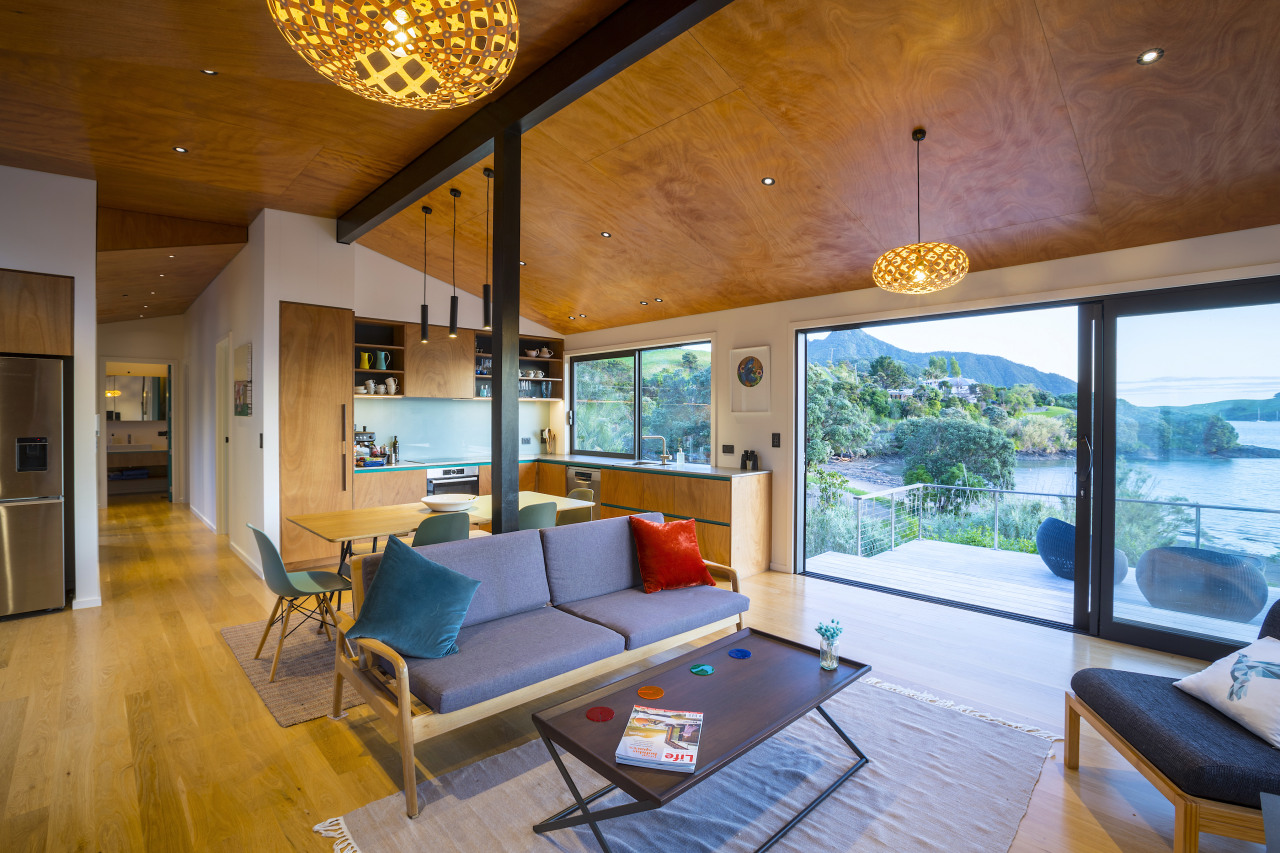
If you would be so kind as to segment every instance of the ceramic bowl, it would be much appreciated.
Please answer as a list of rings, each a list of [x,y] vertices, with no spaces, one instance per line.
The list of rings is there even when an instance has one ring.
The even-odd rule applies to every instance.
[[[527,356],[532,357],[537,357],[539,354],[539,350],[535,349],[530,350],[526,350],[525,352]]]
[[[460,511],[469,509],[476,499],[474,495],[448,494],[423,497],[421,500],[429,509],[439,512]]]
[[[367,389],[363,386],[358,386],[354,388],[354,393],[359,394],[367,394]]]

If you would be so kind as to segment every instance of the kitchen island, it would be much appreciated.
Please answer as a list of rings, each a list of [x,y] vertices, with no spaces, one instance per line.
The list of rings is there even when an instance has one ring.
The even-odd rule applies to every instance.
[[[651,511],[662,512],[667,519],[695,519],[700,550],[705,558],[732,566],[744,576],[768,569],[771,552],[771,513],[772,473],[767,470],[753,471],[699,464],[635,465],[634,460],[620,460],[580,454],[533,454],[520,457],[520,489],[564,496],[566,492],[566,467],[600,469],[600,517],[615,517]],[[416,460],[390,467],[355,468],[355,507],[378,506],[412,502],[426,494],[426,467],[476,466],[480,469],[479,494],[491,493],[491,461],[486,455]]]

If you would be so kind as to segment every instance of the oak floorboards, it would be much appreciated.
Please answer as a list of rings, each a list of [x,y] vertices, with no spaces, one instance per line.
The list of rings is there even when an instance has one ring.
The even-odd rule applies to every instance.
[[[398,791],[399,754],[370,711],[356,707],[342,723],[321,719],[288,728],[279,727],[256,696],[219,634],[220,628],[265,618],[274,599],[259,578],[185,508],[151,496],[123,497],[101,516],[103,607],[0,619],[0,847],[7,851],[332,850],[332,842],[311,833],[312,825]],[[1109,666],[1176,675],[1201,668],[1196,661],[813,579],[766,572],[741,581],[752,602],[748,625],[807,641],[817,621],[836,617],[846,626],[841,652],[874,664],[876,676],[929,689],[1061,732],[1063,694],[1073,671],[1082,666]],[[1060,742],[1046,764],[1012,849],[1016,853],[1146,853],[1172,850],[1173,808],[1085,725],[1079,773],[1063,772]],[[416,754],[431,774],[440,774],[533,738],[529,715],[547,698],[420,745]],[[1259,851],[1262,846],[1202,835],[1202,852]]]

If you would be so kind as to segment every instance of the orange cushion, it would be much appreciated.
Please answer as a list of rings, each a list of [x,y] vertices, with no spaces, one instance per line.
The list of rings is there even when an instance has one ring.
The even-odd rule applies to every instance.
[[[700,554],[696,537],[696,523],[692,518],[664,523],[653,522],[632,516],[630,522],[645,593],[704,585],[714,586],[715,582],[711,577]]]

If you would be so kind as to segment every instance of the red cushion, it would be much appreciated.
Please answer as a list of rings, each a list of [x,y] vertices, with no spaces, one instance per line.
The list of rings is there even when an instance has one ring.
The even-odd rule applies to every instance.
[[[632,516],[630,522],[645,593],[704,585],[714,586],[715,582],[711,577],[700,554],[696,537],[696,521],[690,519],[661,523],[652,522]]]

